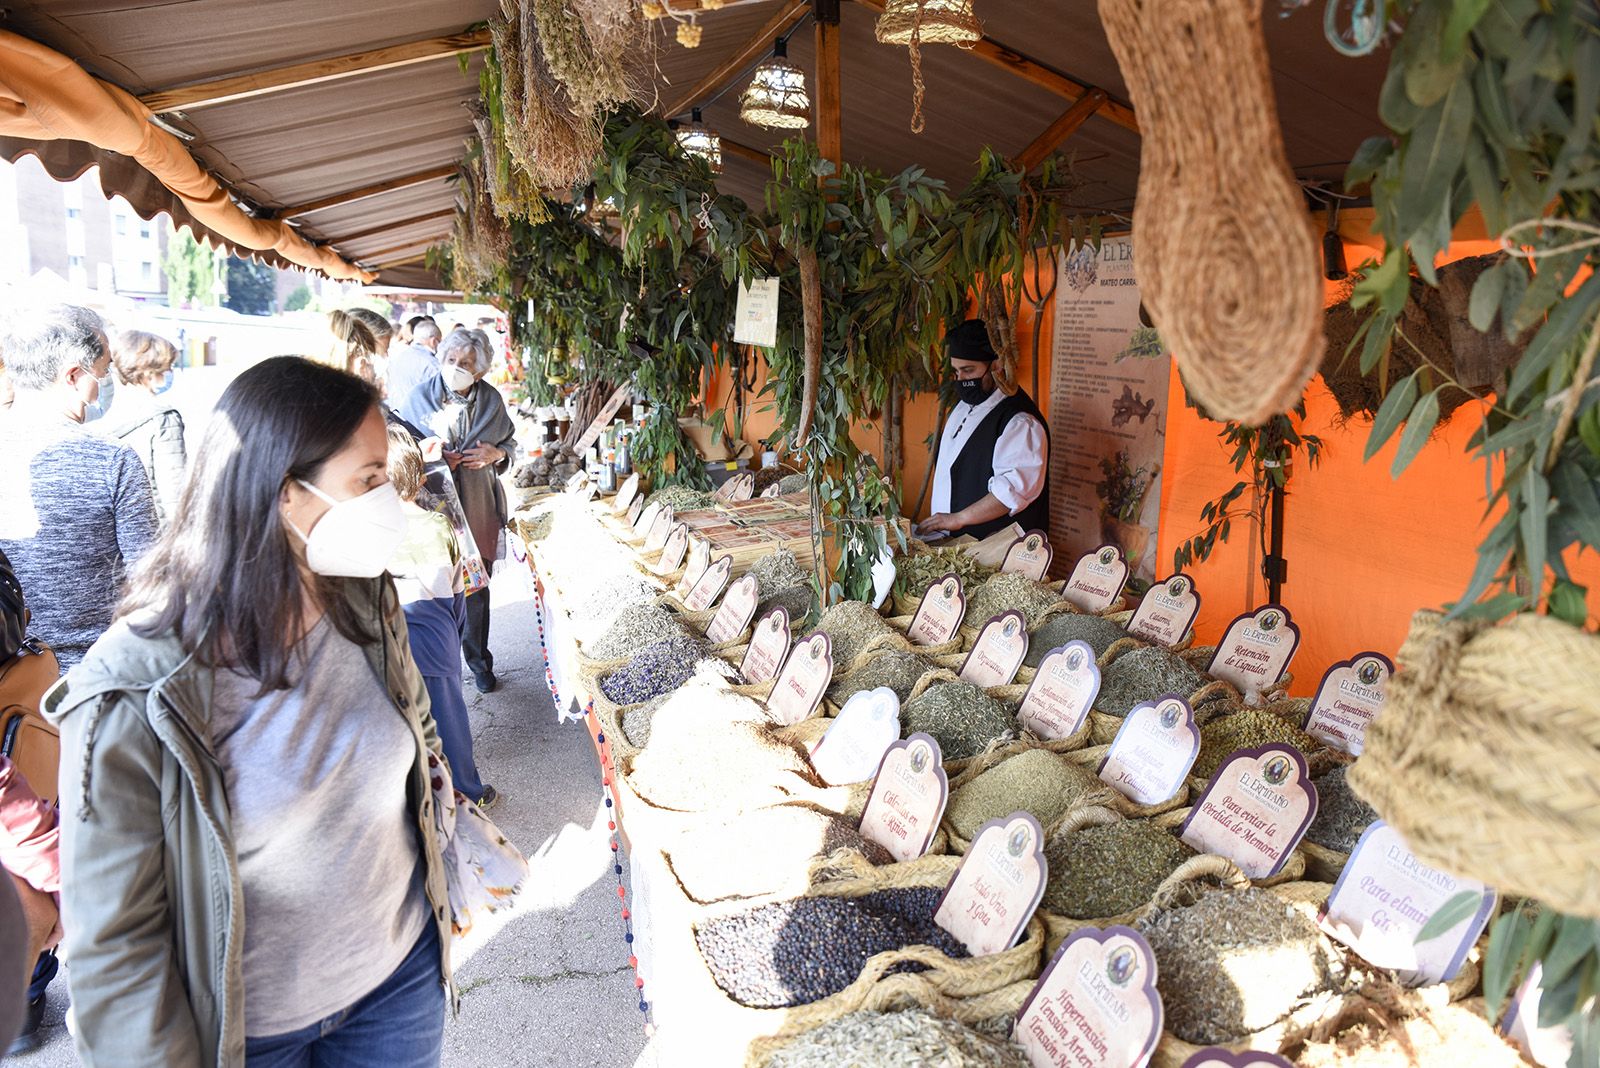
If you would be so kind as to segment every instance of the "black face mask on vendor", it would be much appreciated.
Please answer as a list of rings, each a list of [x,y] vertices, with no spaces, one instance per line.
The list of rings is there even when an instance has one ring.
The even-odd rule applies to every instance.
[[[970,405],[978,405],[987,399],[994,391],[994,386],[985,384],[986,376],[975,379],[963,380],[957,380],[956,385],[958,399]]]

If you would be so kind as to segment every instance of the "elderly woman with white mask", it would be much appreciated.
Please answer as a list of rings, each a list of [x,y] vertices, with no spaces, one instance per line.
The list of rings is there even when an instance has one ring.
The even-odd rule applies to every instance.
[[[427,434],[441,439],[470,532],[488,571],[497,557],[499,537],[509,515],[508,499],[497,475],[508,469],[515,446],[515,427],[497,390],[482,381],[493,361],[493,344],[481,330],[459,330],[446,335],[438,348],[439,372],[418,386],[406,399],[399,414]],[[479,692],[489,693],[497,686],[488,641],[490,618],[490,592],[487,587],[467,596],[463,652]]]

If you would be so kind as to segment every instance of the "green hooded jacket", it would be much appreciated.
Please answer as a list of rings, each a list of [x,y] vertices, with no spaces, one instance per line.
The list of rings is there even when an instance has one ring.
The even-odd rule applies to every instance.
[[[48,691],[43,712],[61,731],[62,755],[60,788],[63,922],[78,1054],[87,1068],[207,1068],[242,1065],[245,1061],[242,893],[223,774],[210,742],[212,670],[184,652],[176,637],[141,638],[121,619],[93,646],[84,661]],[[349,602],[382,639],[363,650],[416,739],[416,762],[406,791],[426,866],[425,891],[441,934],[443,983],[451,990],[449,904],[428,774],[428,751],[441,751],[425,687],[410,654],[406,625],[392,581],[345,579]],[[326,910],[360,907],[356,902],[327,901]]]

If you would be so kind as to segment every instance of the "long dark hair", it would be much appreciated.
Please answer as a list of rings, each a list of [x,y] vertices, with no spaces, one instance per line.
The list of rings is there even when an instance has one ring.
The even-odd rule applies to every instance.
[[[239,375],[221,396],[191,467],[175,516],[136,573],[119,612],[140,615],[133,630],[146,637],[176,635],[185,651],[209,666],[225,665],[260,680],[263,693],[289,687],[288,668],[305,619],[301,573],[278,505],[283,486],[291,477],[313,482],[325,462],[340,450],[379,402],[375,387],[356,377],[296,356],[268,358]],[[348,580],[316,575],[313,592],[334,627],[350,641],[367,645],[379,637],[352,609],[344,593]]]

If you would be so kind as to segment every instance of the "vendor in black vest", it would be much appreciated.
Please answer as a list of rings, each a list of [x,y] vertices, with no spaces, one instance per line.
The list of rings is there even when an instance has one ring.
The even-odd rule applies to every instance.
[[[1015,521],[1024,531],[1049,527],[1049,436],[1043,417],[1032,400],[1020,389],[1008,395],[999,388],[992,368],[998,356],[990,342],[984,321],[974,318],[949,331],[944,342],[956,380],[959,399],[944,425],[936,460],[930,516],[918,526],[918,534],[970,535],[981,540]]]

